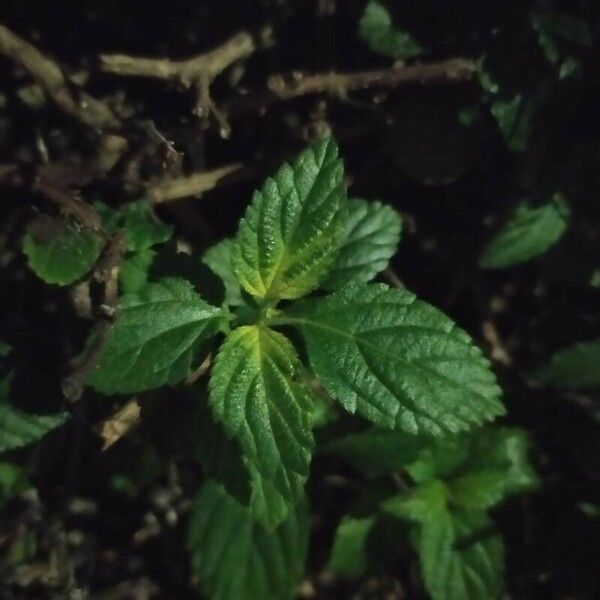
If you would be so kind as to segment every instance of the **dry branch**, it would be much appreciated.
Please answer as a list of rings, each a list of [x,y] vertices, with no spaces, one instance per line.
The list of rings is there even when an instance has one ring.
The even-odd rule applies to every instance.
[[[104,72],[127,77],[146,77],[177,82],[187,89],[193,88],[196,93],[196,100],[193,112],[199,116],[213,115],[219,123],[224,136],[228,136],[229,128],[224,116],[214,104],[210,96],[210,86],[214,78],[234,63],[252,54],[255,50],[254,42],[250,34],[246,32],[240,32],[218,47],[208,52],[183,60],[159,59],[121,55],[101,55],[99,59],[101,68]]]
[[[335,73],[308,74],[300,72],[272,75],[268,80],[268,87],[279,98],[287,99],[315,93],[325,93],[337,96],[345,96],[348,92],[374,87],[393,88],[403,84],[412,83],[435,83],[470,80],[478,69],[472,60],[457,58],[440,62],[396,67],[382,70],[345,73]]]
[[[163,203],[187,197],[199,196],[215,187],[224,178],[231,174],[241,170],[242,166],[239,162],[220,167],[216,169],[192,174],[188,176],[160,181],[149,185],[147,189],[150,200],[154,203]]]
[[[68,82],[63,72],[56,62],[41,52],[34,46],[14,33],[0,23],[0,53],[11,59],[22,67],[35,79],[48,95],[61,110],[85,125],[99,128],[114,127],[119,126],[119,120],[103,102],[82,91],[75,96],[72,91],[72,84]]]

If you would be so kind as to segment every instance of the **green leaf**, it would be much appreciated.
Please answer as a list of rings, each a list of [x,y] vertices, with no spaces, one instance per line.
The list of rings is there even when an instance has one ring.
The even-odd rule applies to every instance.
[[[328,276],[321,287],[328,289],[334,289],[351,282],[360,283],[368,282],[387,267],[389,261],[396,251],[400,238],[402,223],[399,214],[390,207],[377,202],[369,202],[359,199],[350,199],[347,204],[347,211],[344,224],[344,231],[340,244],[340,250],[336,260]]]
[[[434,520],[438,518],[444,518],[446,510],[447,496],[448,494],[447,489],[443,482],[439,481],[431,481],[419,485],[415,487],[408,493],[402,493],[385,500],[381,504],[381,508],[383,512],[397,518],[409,520],[421,524],[425,523],[429,520]]]
[[[121,301],[120,311],[110,330],[107,341],[102,347],[95,369],[89,374],[88,383],[95,389],[106,394],[138,392],[166,385],[173,385],[183,380],[191,368],[194,359],[201,348],[218,330],[223,318],[221,310],[206,303],[194,290],[193,286],[183,279],[165,279],[160,282],[146,285],[135,295],[124,296]]]
[[[537,31],[539,43],[548,61],[554,64],[558,63],[564,53],[561,47],[565,42],[589,48],[593,45],[593,35],[589,25],[585,20],[577,16],[553,11],[533,11],[531,19],[533,28]]]
[[[460,467],[460,473],[448,483],[450,503],[471,509],[487,509],[495,505],[508,496],[533,489],[538,484],[538,479],[528,460],[528,442],[526,434],[521,430],[513,428],[485,428],[475,432],[466,440],[468,449],[466,459]]]
[[[376,523],[376,517],[372,516],[360,518],[346,516],[341,521],[336,531],[330,558],[327,568],[337,574],[349,577],[360,577],[368,570],[367,539]]]
[[[67,419],[67,413],[60,413],[52,415],[41,415],[29,413],[9,404],[9,392],[12,375],[10,374],[0,379],[0,451],[4,451],[16,449],[37,441],[52,430],[62,425]]]
[[[420,56],[424,51],[421,45],[407,32],[395,26],[386,7],[376,0],[370,0],[366,6],[359,22],[359,37],[366,42],[373,51],[388,57],[399,60],[404,60]]]
[[[219,486],[210,482],[204,485],[195,501],[188,534],[188,546],[190,550],[192,571],[199,580],[200,585],[212,600],[290,600],[296,596],[296,589],[302,577],[308,542],[308,517],[305,503],[301,502],[275,530],[269,531],[252,519],[251,514]]]
[[[271,322],[299,326],[306,341],[310,362],[324,388],[351,413],[358,413],[378,426],[415,433],[423,431],[437,434],[460,431],[504,413],[499,390],[489,364],[467,334],[456,326],[446,315],[404,290],[392,289],[382,284],[363,284],[348,286],[322,300],[302,303],[291,309],[288,316]]]
[[[517,94],[510,100],[499,99],[494,101],[491,106],[491,111],[497,122],[509,150],[516,152],[524,151],[527,147],[534,127],[533,119],[536,108],[536,102],[534,98],[526,97],[521,94]]]
[[[131,254],[124,259],[121,265],[119,273],[119,281],[121,285],[122,293],[126,295],[136,294],[141,288],[149,282],[149,273],[157,251],[147,248]]]
[[[23,250],[28,259],[29,267],[46,283],[64,286],[73,283],[88,273],[93,267],[99,256],[102,249],[102,243],[98,236],[73,224],[62,221],[45,220],[43,233],[40,228],[35,227],[25,235],[23,242]]]
[[[304,151],[292,166],[284,164],[275,176],[267,180],[261,191],[255,192],[253,200],[241,222],[233,250],[233,266],[241,285],[251,295],[268,302],[301,297],[318,286],[335,260],[341,228],[340,207],[345,198],[343,183],[343,166],[335,143],[331,137],[314,144]]]
[[[311,429],[311,399],[309,390],[298,380],[299,362],[293,346],[284,336],[261,325],[239,327],[228,335],[219,352],[210,379],[210,402],[215,418],[222,423],[228,435],[238,441],[245,457],[264,481],[254,482],[273,487],[255,491],[262,494],[274,491],[289,504],[294,504],[303,496],[303,486],[308,474],[313,445]]]
[[[12,463],[4,462],[0,462],[0,511],[3,510],[8,502],[31,487],[31,485],[28,481],[24,469],[20,466]]]
[[[499,600],[502,588],[504,561],[503,543],[493,524],[484,513],[473,511],[439,511],[434,513],[421,525],[417,538],[417,547],[425,586],[433,600]]]
[[[210,268],[212,272],[221,278],[225,287],[225,303],[230,306],[240,306],[244,304],[241,293],[241,289],[233,267],[232,256],[234,244],[234,240],[226,239],[207,249],[202,258],[203,262]]]
[[[345,436],[334,440],[325,446],[324,451],[341,456],[347,460],[358,469],[371,476],[380,476],[396,471],[415,460],[426,443],[425,439],[402,432],[383,430],[373,428],[362,432]]]
[[[543,367],[536,371],[534,375],[541,383],[564,389],[587,389],[600,388],[600,339],[597,339],[572,345],[556,352]]]
[[[145,250],[156,244],[163,243],[169,240],[173,233],[173,227],[158,220],[154,215],[150,204],[145,201],[139,201],[125,205],[121,210],[122,223],[126,231],[127,246],[129,251],[138,251]]]
[[[479,263],[482,268],[492,269],[505,268],[528,261],[544,253],[558,241],[567,229],[569,218],[569,211],[568,206],[561,194],[555,194],[553,201],[538,207],[532,207],[526,203],[519,204],[504,226],[488,243],[484,250]]]

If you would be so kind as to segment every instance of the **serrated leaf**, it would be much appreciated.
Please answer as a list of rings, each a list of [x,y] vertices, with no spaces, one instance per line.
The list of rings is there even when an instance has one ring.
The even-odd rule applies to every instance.
[[[283,335],[261,325],[240,327],[228,335],[219,352],[210,379],[210,402],[215,418],[221,422],[229,436],[238,441],[246,459],[265,481],[265,487],[270,482],[275,490],[288,504],[295,504],[302,496],[303,484],[307,477],[313,446],[310,414],[312,404],[309,391],[298,379],[299,361],[291,343]]]
[[[86,275],[93,267],[99,256],[102,249],[102,243],[99,237],[92,232],[80,228],[73,224],[61,221],[52,225],[52,231],[48,231],[41,235],[33,231],[26,234],[23,241],[23,251],[27,257],[29,266],[45,283],[63,286],[71,284]]]
[[[317,287],[334,261],[341,232],[340,207],[345,198],[343,183],[343,165],[333,138],[327,138],[312,145],[301,154],[293,166],[284,164],[273,178],[268,178],[262,189],[254,194],[253,200],[240,224],[233,251],[233,265],[241,286],[251,295],[269,302],[300,297]]]
[[[527,147],[532,134],[534,125],[533,121],[536,108],[536,102],[534,98],[524,96],[523,94],[517,94],[511,100],[499,99],[494,101],[491,106],[491,113],[495,118],[509,150],[516,152],[524,151]]]
[[[212,600],[290,600],[296,596],[296,588],[302,577],[308,542],[308,518],[305,503],[301,501],[289,514],[286,520],[273,531],[267,530],[254,520],[248,511],[216,484],[208,482],[203,487],[195,501],[188,534],[188,546],[190,550],[192,570],[202,587]]]
[[[499,389],[489,363],[465,332],[460,329],[443,313],[404,290],[392,289],[380,283],[348,286],[322,300],[300,303],[278,322],[299,326],[306,343],[310,362],[324,388],[351,413],[358,413],[378,426],[415,433],[423,431],[437,434],[460,431],[489,420],[503,413]]]
[[[372,516],[360,518],[346,516],[341,521],[336,531],[332,550],[327,568],[337,574],[349,577],[358,577],[364,574],[368,568],[367,543],[367,538],[376,523],[376,517]]]
[[[230,306],[240,306],[244,304],[242,298],[240,285],[233,267],[232,257],[234,240],[225,239],[208,249],[203,255],[202,260],[211,270],[214,273],[221,278],[225,287],[225,303]]]
[[[569,218],[568,206],[560,194],[556,194],[552,201],[539,207],[532,207],[527,203],[519,204],[504,226],[488,243],[484,250],[479,263],[482,268],[493,269],[505,268],[528,261],[544,253],[559,240],[567,229]]]
[[[484,513],[473,511],[440,511],[432,514],[420,527],[417,537],[417,546],[425,586],[433,600],[498,600],[501,595],[503,577],[504,557],[503,543],[493,524]]]
[[[525,432],[514,428],[484,428],[469,436],[466,442],[468,450],[466,459],[460,467],[460,472],[448,483],[450,503],[471,509],[487,509],[497,504],[507,496],[530,490],[537,485],[538,479],[528,460],[528,441]]]
[[[565,348],[552,355],[546,364],[534,373],[535,377],[543,384],[565,389],[587,389],[600,388],[600,339],[579,343]]]
[[[372,428],[363,432],[348,435],[334,440],[325,446],[324,451],[341,456],[357,468],[371,476],[380,476],[396,471],[407,464],[415,460],[426,443],[425,439],[418,436],[411,435],[401,432],[376,429]]]
[[[0,379],[0,452],[16,449],[37,441],[54,429],[62,425],[68,417],[67,413],[62,413],[51,415],[39,415],[26,412],[10,404],[8,395],[12,376],[10,374]]]
[[[411,34],[395,26],[387,8],[375,0],[370,0],[366,6],[359,22],[359,35],[374,52],[398,60],[404,60],[416,57],[424,53],[424,48],[413,38]]]
[[[147,249],[157,244],[166,242],[170,239],[173,233],[173,227],[157,219],[152,212],[150,204],[145,201],[138,201],[124,206],[121,210],[122,220],[122,224],[125,229],[125,234],[129,251],[139,251]]]
[[[359,199],[350,199],[347,203],[346,214],[344,220],[344,231],[340,244],[339,254],[326,279],[321,286],[326,289],[334,289],[351,282],[360,283],[368,282],[387,267],[389,261],[396,251],[400,238],[402,222],[397,212],[390,207],[377,202],[369,202]]]
[[[218,331],[223,315],[221,310],[206,303],[195,291],[191,284],[182,279],[165,279],[160,282],[146,285],[136,294],[122,297],[118,317],[112,325],[106,342],[103,346],[97,360],[97,365],[88,377],[88,383],[97,390],[106,394],[138,392],[166,385],[174,385],[185,378],[199,349]]]

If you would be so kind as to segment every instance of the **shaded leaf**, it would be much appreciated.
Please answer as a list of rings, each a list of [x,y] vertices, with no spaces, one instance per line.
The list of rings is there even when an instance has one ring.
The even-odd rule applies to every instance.
[[[569,215],[569,209],[562,195],[556,193],[552,201],[539,207],[532,207],[527,203],[522,203],[518,205],[503,228],[490,240],[484,250],[479,262],[481,267],[490,269],[505,268],[528,261],[544,253],[558,241],[564,233],[568,225]]]
[[[359,21],[359,35],[374,52],[398,60],[406,60],[423,54],[424,50],[420,44],[407,32],[394,25],[391,17],[386,7],[376,0],[369,0]]]
[[[376,523],[376,516],[358,518],[346,516],[341,521],[336,531],[332,550],[327,568],[337,574],[352,577],[362,576],[368,569],[367,538]]]
[[[229,239],[225,239],[206,250],[202,258],[203,262],[217,275],[221,278],[225,287],[225,303],[230,306],[240,306],[244,304],[242,298],[240,285],[233,266],[232,257],[234,241]]]
[[[296,596],[296,588],[301,579],[308,543],[308,518],[305,503],[301,502],[289,513],[287,519],[271,532],[252,519],[250,512],[215,483],[207,482],[195,500],[188,533],[188,545],[191,555],[191,567],[204,591],[214,600],[290,600]]]
[[[369,202],[359,199],[350,199],[347,204],[347,209],[344,221],[344,232],[341,239],[339,253],[326,279],[320,287],[328,289],[334,289],[350,282],[363,283],[369,281],[386,268],[399,243],[402,224],[400,217],[395,210],[378,202]]]
[[[600,388],[600,340],[593,340],[576,344],[560,350],[550,357],[547,363],[535,372],[535,376],[541,383],[564,389],[587,389]]]
[[[26,234],[23,241],[23,250],[28,259],[28,264],[38,277],[48,284],[69,285],[86,275],[93,267],[101,253],[102,243],[97,235],[72,224],[62,221],[52,223],[51,230],[47,230],[42,233],[33,229]]]
[[[166,385],[173,385],[184,379],[191,367],[194,359],[201,348],[218,331],[223,315],[221,310],[206,303],[194,290],[192,285],[186,281],[178,279],[165,279],[158,283],[147,284],[136,294],[122,297],[118,318],[112,324],[107,342],[102,348],[97,360],[97,365],[88,377],[88,384],[105,394],[138,392]]]

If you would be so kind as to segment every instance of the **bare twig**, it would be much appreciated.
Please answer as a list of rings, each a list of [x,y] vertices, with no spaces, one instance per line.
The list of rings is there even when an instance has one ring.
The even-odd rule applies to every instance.
[[[103,421],[95,428],[97,432],[103,440],[103,446],[102,451],[106,450],[113,445],[138,423],[141,415],[141,409],[137,398],[133,398],[107,419]]]
[[[41,86],[48,95],[61,110],[85,125],[99,128],[114,127],[119,126],[119,121],[106,104],[84,92],[80,92],[77,99],[72,92],[72,85],[67,80],[61,69],[55,61],[41,52],[34,46],[14,33],[0,23],[0,53],[6,56],[24,68]]]
[[[235,163],[220,167],[214,170],[195,173],[185,177],[164,180],[150,184],[147,189],[150,200],[154,203],[163,203],[176,200],[187,197],[199,196],[215,187],[226,177],[240,170],[243,166],[239,163]]]
[[[215,106],[210,95],[210,86],[214,78],[235,62],[247,57],[255,51],[255,46],[252,36],[246,32],[240,32],[218,47],[206,53],[183,60],[158,59],[120,55],[103,55],[99,57],[101,69],[105,72],[120,76],[133,77],[143,77],[174,81],[178,83],[187,89],[194,89],[196,93],[196,100],[193,112],[199,116],[206,116],[211,113],[220,125],[224,137],[228,136],[229,128],[224,115]]]
[[[344,96],[350,91],[376,87],[393,88],[405,83],[433,83],[470,80],[476,72],[476,65],[473,60],[456,58],[434,63],[395,67],[385,70],[342,73],[334,73],[309,74],[298,72],[272,75],[268,80],[268,87],[276,96],[285,99],[316,93],[325,93],[336,96]]]

